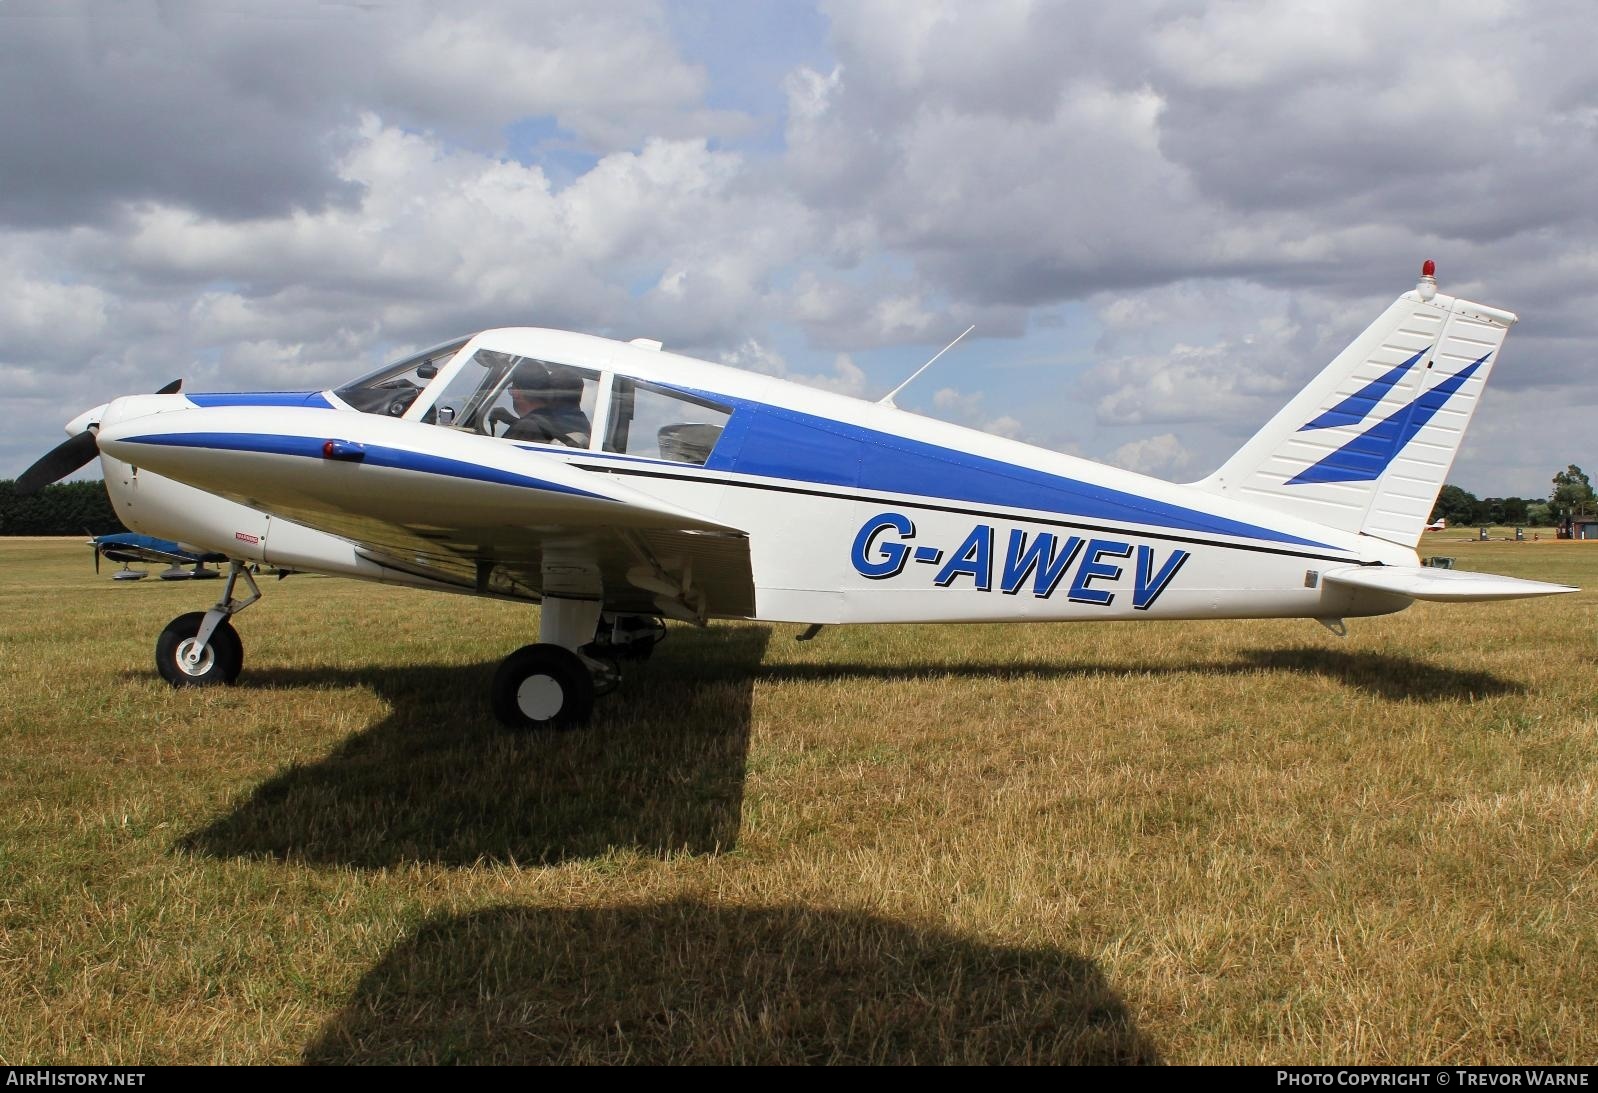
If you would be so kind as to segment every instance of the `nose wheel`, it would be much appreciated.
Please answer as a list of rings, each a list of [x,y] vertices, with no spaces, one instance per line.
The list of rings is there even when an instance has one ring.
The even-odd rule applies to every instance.
[[[491,705],[496,718],[507,727],[520,730],[569,729],[585,725],[591,716],[596,690],[591,670],[576,653],[553,643],[539,643],[522,647],[504,660],[496,672],[491,689]]]
[[[158,672],[172,686],[230,685],[237,679],[243,664],[242,642],[231,624],[224,620],[215,627],[204,646],[199,643],[198,635],[206,616],[206,612],[191,612],[173,619],[158,637],[155,653]]]

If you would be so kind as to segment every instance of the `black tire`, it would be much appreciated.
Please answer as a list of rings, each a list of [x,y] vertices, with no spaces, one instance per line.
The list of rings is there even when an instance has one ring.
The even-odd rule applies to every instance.
[[[214,631],[198,666],[192,669],[183,661],[205,617],[205,612],[192,612],[180,616],[171,621],[158,637],[155,650],[156,666],[162,678],[175,687],[229,685],[235,682],[242,668],[243,656],[242,642],[228,620],[223,620]]]
[[[496,719],[506,727],[516,730],[572,729],[586,725],[591,716],[595,693],[594,683],[587,667],[576,654],[560,646],[542,643],[523,647],[506,658],[496,672],[491,689],[491,705]]]

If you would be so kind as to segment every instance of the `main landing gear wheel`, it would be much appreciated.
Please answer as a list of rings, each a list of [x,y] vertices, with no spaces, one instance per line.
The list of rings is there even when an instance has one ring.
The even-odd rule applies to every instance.
[[[495,674],[491,689],[491,705],[496,718],[507,727],[520,730],[569,729],[586,724],[590,717],[595,696],[595,685],[589,669],[577,655],[564,647],[548,643],[540,643],[522,647],[504,660]]]
[[[191,663],[189,659],[206,612],[192,612],[180,616],[171,621],[158,637],[155,652],[157,669],[164,680],[176,687],[233,684],[242,669],[243,657],[242,641],[226,619],[219,623],[197,661]]]

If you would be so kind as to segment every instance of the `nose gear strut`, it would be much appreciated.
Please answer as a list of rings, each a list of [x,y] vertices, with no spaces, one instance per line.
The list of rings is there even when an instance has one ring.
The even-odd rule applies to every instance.
[[[243,646],[230,621],[231,617],[259,600],[261,593],[252,575],[241,561],[230,560],[227,578],[218,603],[206,612],[190,612],[173,619],[158,637],[155,653],[158,672],[173,686],[200,686],[233,683],[242,669]],[[245,599],[234,598],[237,581],[242,576],[250,591]]]

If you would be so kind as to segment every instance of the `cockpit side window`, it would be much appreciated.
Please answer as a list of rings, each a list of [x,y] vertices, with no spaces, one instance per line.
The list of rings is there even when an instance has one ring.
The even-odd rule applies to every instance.
[[[479,428],[479,423],[486,423],[486,410],[502,387],[517,358],[511,354],[479,348],[458,370],[434,402],[430,419],[441,425],[478,432],[487,432],[487,428]]]
[[[604,444],[604,451],[699,465],[706,463],[730,416],[730,408],[651,384],[617,376],[613,383],[610,417]]]
[[[404,415],[421,391],[465,344],[466,339],[461,339],[387,365],[335,390],[334,394],[345,403],[359,411],[397,417]]]
[[[600,376],[592,370],[481,348],[457,372],[435,402],[429,420],[451,427],[520,441],[589,448]]]

